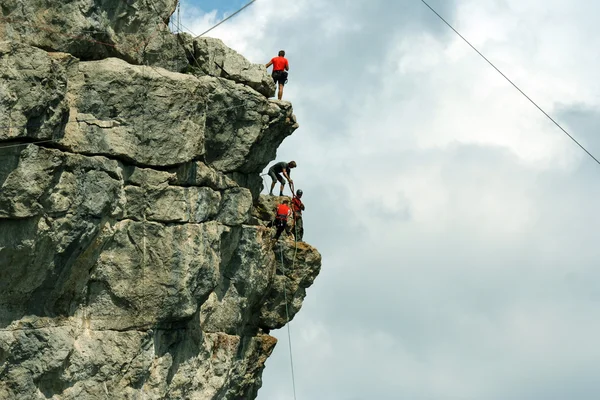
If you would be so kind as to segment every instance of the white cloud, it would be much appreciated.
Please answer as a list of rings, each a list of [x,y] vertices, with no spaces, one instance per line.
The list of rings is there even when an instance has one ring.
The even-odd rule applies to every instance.
[[[323,253],[323,269],[292,326],[298,397],[314,400],[387,399],[594,399],[600,396],[595,372],[599,355],[595,341],[600,331],[597,314],[600,297],[599,249],[593,227],[600,222],[596,209],[600,190],[598,166],[418,1],[327,2],[262,0],[212,33],[254,62],[263,63],[282,47],[288,52],[292,72],[283,98],[292,100],[301,128],[279,148],[278,159],[295,159],[300,165],[294,172],[295,184],[304,190],[306,239]],[[463,0],[433,3],[468,39],[547,111],[600,155],[600,141],[596,140],[600,101],[597,5],[589,1]],[[292,399],[286,332],[278,331],[280,342],[267,366],[259,399]]]

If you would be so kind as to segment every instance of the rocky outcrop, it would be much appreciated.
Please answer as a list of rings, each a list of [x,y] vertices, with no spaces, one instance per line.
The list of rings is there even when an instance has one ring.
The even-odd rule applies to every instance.
[[[0,41],[11,41],[25,44],[49,51],[67,53],[84,61],[105,59],[110,57],[119,58],[133,64],[160,67],[177,72],[190,72],[199,76],[206,75],[225,78],[248,86],[268,97],[274,97],[276,87],[262,64],[251,64],[243,57],[227,47],[219,39],[192,36],[186,33],[174,35],[169,30],[168,21],[176,9],[177,0],[67,0],[59,2],[51,0],[0,0]]]
[[[199,76],[206,75],[221,77],[240,83],[247,85],[257,91],[269,97],[274,96],[275,90],[275,85],[271,77],[265,74],[265,68],[263,64],[251,64],[245,58],[223,44],[222,40],[206,37],[202,37],[194,39],[188,34],[184,33],[179,35],[179,39],[183,45],[187,55],[189,63],[194,67],[194,74]]]
[[[0,27],[0,205],[0,398],[55,399],[253,399],[257,395],[265,362],[277,342],[268,332],[283,326],[300,310],[306,291],[320,271],[321,258],[316,248],[284,238],[274,249],[271,244],[272,230],[266,226],[277,198],[261,196],[262,184],[260,173],[275,157],[277,146],[298,127],[290,103],[266,99],[266,72],[215,40],[180,40],[163,29],[155,31],[162,42],[149,42],[164,63],[162,67],[127,50],[74,37],[89,29],[105,30],[105,36],[85,36],[105,43],[134,43],[157,26],[144,1],[68,1],[60,5],[45,1],[0,0],[4,23]],[[153,1],[163,22],[176,6],[174,0]],[[172,68],[183,56],[186,64],[191,50],[198,65],[185,69]],[[225,76],[214,68],[215,61],[234,75]],[[178,55],[160,43],[175,43]],[[54,34],[52,28],[70,34]]]
[[[0,39],[14,41],[51,51],[57,51],[69,53],[83,60],[95,60],[110,57],[118,57],[132,63],[149,63],[173,69],[178,65],[182,69],[187,62],[185,55],[178,46],[176,37],[169,32],[167,23],[176,8],[177,0],[67,0],[59,2],[51,0],[1,0]]]

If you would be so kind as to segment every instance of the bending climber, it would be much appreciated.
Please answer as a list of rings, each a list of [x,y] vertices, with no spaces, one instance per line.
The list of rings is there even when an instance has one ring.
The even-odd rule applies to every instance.
[[[274,224],[276,228],[276,233],[273,239],[277,241],[284,230],[289,234],[289,231],[285,228],[287,228],[287,223],[288,219],[291,215],[291,210],[289,206],[289,200],[287,197],[283,199],[282,203],[277,206]]]
[[[266,65],[266,69],[273,65],[272,77],[275,83],[278,84],[279,91],[278,94],[278,99],[281,100],[282,98],[284,85],[286,84],[288,76],[289,66],[288,60],[285,57],[285,50],[280,50],[277,57],[272,58],[270,62]]]
[[[292,207],[294,219],[294,228],[292,231],[294,234],[296,241],[302,241],[303,234],[304,232],[303,228],[302,211],[305,210],[305,207],[301,200],[303,193],[302,189],[298,189],[295,195],[292,200]]]
[[[297,165],[295,161],[290,161],[289,163],[283,162],[279,162],[275,164],[268,170],[268,175],[272,178],[272,183],[269,194],[273,196],[273,190],[276,184],[276,181],[279,181],[281,185],[280,188],[280,192],[279,196],[283,196],[283,191],[285,187],[285,181],[281,174],[286,178],[289,183],[293,194],[293,180],[290,178],[291,168],[295,168]]]

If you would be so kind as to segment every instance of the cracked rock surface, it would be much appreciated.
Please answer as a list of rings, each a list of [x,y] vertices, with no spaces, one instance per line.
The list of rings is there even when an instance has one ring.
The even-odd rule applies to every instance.
[[[162,55],[159,63],[141,58],[134,53],[35,28],[39,23],[73,33],[103,28],[103,43],[126,39],[134,43],[158,25],[143,1],[73,0],[64,2],[0,0],[0,273],[0,399],[255,399],[261,384],[262,370],[277,341],[268,333],[287,324],[286,299],[291,319],[300,310],[306,292],[320,271],[321,255],[309,244],[284,238],[274,249],[271,245],[272,229],[267,227],[278,198],[259,195],[263,185],[260,173],[275,157],[278,145],[298,128],[290,103],[267,99],[272,82],[265,72],[216,40],[181,38],[160,29],[149,46]],[[162,20],[175,10],[175,0],[154,1]],[[173,68],[183,60],[190,68]],[[175,43],[167,52],[160,43]],[[216,63],[229,72],[226,76]]]

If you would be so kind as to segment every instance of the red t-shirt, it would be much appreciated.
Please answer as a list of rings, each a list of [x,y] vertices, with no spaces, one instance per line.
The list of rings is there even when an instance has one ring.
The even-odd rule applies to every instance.
[[[285,57],[281,57],[277,56],[279,57],[274,57],[271,61],[273,65],[273,71],[281,71],[285,69],[285,67],[289,65],[288,61]]]
[[[279,204],[277,208],[277,216],[278,218],[287,219],[287,217],[290,211],[290,209],[287,205],[283,204]]]
[[[297,197],[294,197],[292,201],[292,207],[295,213],[297,214],[301,214],[302,212],[302,204],[301,200]]]

